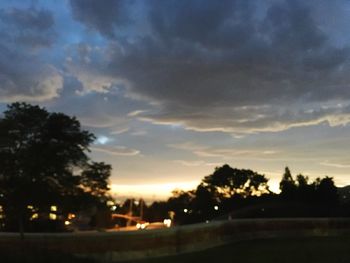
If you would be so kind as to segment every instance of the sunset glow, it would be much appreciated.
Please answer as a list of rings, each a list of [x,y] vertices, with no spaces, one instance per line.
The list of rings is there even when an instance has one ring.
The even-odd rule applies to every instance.
[[[105,1],[57,1],[32,0],[16,1],[5,0],[0,3],[0,110],[4,110],[7,104],[17,101],[23,101],[41,106],[52,112],[60,112],[77,117],[85,129],[95,134],[97,138],[90,148],[93,159],[111,164],[113,168],[110,182],[114,193],[120,196],[142,196],[165,199],[174,188],[191,189],[204,177],[212,173],[215,168],[226,163],[233,167],[250,169],[265,174],[270,180],[271,189],[277,192],[285,166],[289,166],[294,176],[301,173],[311,177],[332,176],[338,186],[350,184],[350,91],[349,76],[350,62],[350,1],[250,1],[180,1]]]

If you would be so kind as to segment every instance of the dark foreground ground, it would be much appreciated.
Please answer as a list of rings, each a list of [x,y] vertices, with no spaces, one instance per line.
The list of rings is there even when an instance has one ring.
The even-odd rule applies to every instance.
[[[295,262],[300,263],[311,263],[315,262],[320,263],[327,262],[335,263],[342,262],[346,263],[350,262],[350,237],[325,237],[321,238],[299,238],[277,239],[246,241],[227,245],[199,252],[169,257],[129,261],[123,263],[156,263],[217,262],[224,263],[228,262],[237,263],[241,262],[248,263],[272,263],[276,262],[283,263]],[[26,250],[22,250],[22,255],[18,252],[5,251],[0,248],[0,263],[7,263],[18,262],[39,263],[43,262],[64,263],[74,262],[81,263],[92,263],[95,261],[80,259],[67,255],[53,255],[40,251]]]
[[[327,263],[350,262],[350,237],[326,237],[322,238],[310,238],[276,239],[262,240],[246,241],[232,244],[200,252],[180,255],[179,256],[135,261],[130,261],[127,263],[164,263],[215,262],[226,263],[230,262],[235,263],[276,263],[274,262],[283,263],[315,263]]]

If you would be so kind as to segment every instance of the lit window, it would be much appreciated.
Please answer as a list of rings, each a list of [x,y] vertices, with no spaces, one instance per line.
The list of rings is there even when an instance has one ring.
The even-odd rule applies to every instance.
[[[33,220],[38,219],[39,215],[38,217],[38,213],[34,213],[31,217],[30,220]]]
[[[49,215],[49,219],[52,220],[56,220],[57,219],[57,215],[53,213],[50,213]]]

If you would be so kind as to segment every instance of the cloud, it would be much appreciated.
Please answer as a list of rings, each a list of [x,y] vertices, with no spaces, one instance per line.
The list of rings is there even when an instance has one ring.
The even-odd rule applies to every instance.
[[[108,93],[115,92],[118,88],[124,88],[129,85],[128,81],[122,77],[114,74],[110,68],[110,50],[107,48],[102,48],[98,46],[92,46],[83,42],[79,42],[81,43],[69,45],[66,50],[66,60],[64,64],[65,71],[79,80],[83,88],[76,93],[83,95],[90,92]]]
[[[52,65],[46,63],[35,57],[21,53],[16,52],[7,48],[0,43],[1,54],[0,55],[0,101],[3,102],[26,101],[31,101],[36,102],[49,100],[58,96],[63,86],[63,79],[59,71]]]
[[[191,142],[184,142],[186,143],[173,144],[167,145],[171,148],[183,150],[192,152],[195,155],[201,157],[217,157],[225,159],[234,158],[260,158],[258,159],[274,158],[279,152],[275,150],[271,149],[248,149],[246,146],[244,150],[238,148],[232,147],[228,148],[224,147],[212,146],[211,147],[202,145],[195,144]]]
[[[90,92],[82,92],[83,88],[83,84],[79,80],[72,76],[65,75],[64,82],[64,86],[59,98],[50,102],[50,109],[63,112],[67,114],[76,116],[85,127],[93,128],[99,133],[105,134],[109,132],[114,135],[126,132],[130,129],[130,123],[133,118],[126,115],[135,108],[144,107],[144,103],[131,100],[126,98],[122,90],[116,91],[112,93]],[[100,129],[104,129],[104,131],[98,130]]]
[[[95,147],[91,147],[91,150],[111,155],[118,156],[135,156],[140,154],[140,151],[135,149],[128,148],[123,146],[93,146]]]
[[[218,167],[223,164],[221,163],[209,163],[202,160],[193,161],[181,160],[174,160],[174,162],[184,166],[188,166],[192,167],[197,166],[214,166]]]
[[[183,124],[185,128],[200,131],[220,131],[239,134],[285,130],[294,127],[317,125],[324,122],[334,125],[348,123],[348,108],[324,110],[320,107],[324,104],[350,103],[350,93],[348,72],[349,50],[348,46],[339,46],[327,34],[313,12],[314,2],[306,3],[299,1],[269,1],[263,2],[237,1],[151,1],[146,3],[143,10],[148,33],[133,30],[130,38],[113,38],[114,27],[118,24],[122,28],[130,27],[107,15],[104,21],[110,25],[102,30],[100,20],[104,13],[91,15],[87,12],[88,21],[79,20],[107,37],[108,44],[98,51],[103,55],[96,57],[90,55],[89,62],[75,60],[69,71],[78,77],[87,89],[109,91],[113,85],[122,85],[126,90],[126,96],[135,100],[142,100],[149,103],[153,110],[137,113],[138,118],[157,124]],[[85,12],[86,7],[74,5],[73,12]],[[91,76],[97,83],[92,83],[86,76]],[[115,6],[109,6],[114,12],[119,9]],[[142,1],[135,1],[136,5],[142,6]],[[337,116],[343,115],[342,122]],[[124,2],[130,7],[130,2]],[[318,16],[321,11],[318,6]],[[93,17],[99,15],[99,20]],[[125,15],[132,15],[126,11]]]
[[[320,165],[325,166],[339,168],[347,169],[350,168],[350,164],[349,162],[345,163],[338,163],[326,161],[325,162],[321,162]]]
[[[54,64],[41,56],[41,49],[50,46],[55,36],[53,27],[54,23],[52,12],[43,9],[31,8],[7,8],[5,9],[0,9],[0,47],[1,51],[0,56],[0,101],[7,103],[17,101],[21,101],[40,102],[50,100],[58,96],[62,89],[63,83],[63,79],[61,73]]]
[[[124,23],[124,20],[128,20],[124,8],[132,1],[104,0],[103,2],[91,0],[70,0],[70,4],[73,16],[76,20],[86,25],[89,29],[98,31],[103,35],[109,37],[114,37],[117,29],[119,25]]]
[[[52,14],[50,11],[43,9],[39,9],[31,7],[26,9],[20,8],[16,8],[0,9],[0,20],[2,23],[4,28],[1,33],[2,37],[16,45],[20,44],[25,47],[28,47],[32,49],[35,49],[52,46],[53,42],[56,37],[56,33],[54,30],[54,26],[55,22]]]

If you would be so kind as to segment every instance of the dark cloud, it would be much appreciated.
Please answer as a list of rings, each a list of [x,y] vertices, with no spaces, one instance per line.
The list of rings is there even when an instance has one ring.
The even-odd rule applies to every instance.
[[[72,8],[73,17],[78,21],[86,25],[89,29],[99,31],[102,35],[110,37],[114,37],[116,28],[126,20],[128,20],[124,8],[133,1],[127,0],[128,1],[112,0],[97,1],[93,0],[70,0],[71,10]]]
[[[58,96],[62,88],[62,78],[60,73],[55,66],[50,63],[47,58],[42,58],[40,53],[43,48],[47,48],[51,46],[55,37],[54,28],[54,20],[51,12],[43,9],[31,8],[8,8],[0,10],[0,76],[0,102],[27,101],[46,101]]]
[[[241,133],[259,131],[275,131],[297,126],[316,124],[325,121],[334,123],[334,114],[347,113],[344,109],[333,112],[321,110],[321,104],[349,101],[350,97],[348,70],[349,50],[346,46],[339,47],[329,38],[313,15],[313,2],[307,3],[300,1],[268,1],[264,2],[252,1],[193,1],[147,1],[148,18],[145,22],[149,27],[149,34],[140,33],[138,37],[110,42],[105,49],[103,59],[92,59],[89,65],[77,59],[72,62],[72,68],[82,69],[86,72],[94,72],[88,76],[108,77],[108,83],[121,82],[128,88],[128,95],[137,99],[144,99],[156,106],[153,111],[139,115],[144,119],[159,123],[182,123],[188,128],[200,130],[218,130]],[[114,28],[117,22],[107,15],[104,21]],[[95,29],[107,35],[100,27],[100,23],[94,23]],[[84,86],[91,87],[91,80]],[[87,24],[94,20],[95,13]],[[113,10],[118,8],[109,6]]]
[[[45,63],[39,59],[29,55],[25,55],[9,49],[6,47],[0,44],[1,53],[0,54],[0,102],[27,101],[43,101],[51,99],[58,96],[62,86],[62,78],[58,70],[50,64]]]
[[[21,44],[28,47],[36,49],[36,48],[47,47],[51,46],[56,36],[54,29],[54,19],[52,13],[48,10],[33,8],[22,9],[18,8],[9,8],[0,10],[0,19],[2,22],[4,27],[1,33],[3,38],[5,38],[8,42],[12,42],[16,45]]]
[[[1,10],[0,17],[2,21],[8,24],[13,24],[24,30],[39,30],[37,31],[49,30],[54,24],[54,20],[52,15],[50,11],[46,10],[38,10],[33,8],[25,9],[14,8],[7,10]]]
[[[213,2],[204,5],[204,10],[198,7],[198,1],[160,1],[151,8],[151,20],[157,39],[144,39],[123,48],[123,57],[118,51],[115,60],[115,69],[132,82],[132,92],[158,102],[162,110],[147,116],[156,122],[181,122],[192,128],[226,130],[230,131],[277,130],[300,125],[308,125],[326,118],[325,114],[321,117],[294,110],[304,104],[313,103],[322,103],[334,100],[346,100],[350,98],[347,73],[348,49],[335,47],[314,21],[311,8],[297,1],[282,1],[266,7],[264,12],[258,9],[259,5],[247,4],[247,1]],[[206,17],[213,17],[213,23],[206,21]],[[250,110],[252,105],[258,110]]]
[[[214,48],[231,47],[236,45],[240,45],[249,37],[248,32],[249,31],[250,5],[248,1],[233,1],[229,0],[217,1],[201,1],[197,0],[187,1],[175,1],[177,0],[163,1],[159,0],[152,3],[151,10],[149,15],[151,24],[157,34],[164,41],[171,45],[171,40],[183,40],[201,44],[205,46]],[[243,18],[248,23],[236,23]],[[239,4],[240,8],[236,8]],[[239,33],[240,37],[236,37]]]

